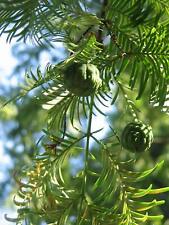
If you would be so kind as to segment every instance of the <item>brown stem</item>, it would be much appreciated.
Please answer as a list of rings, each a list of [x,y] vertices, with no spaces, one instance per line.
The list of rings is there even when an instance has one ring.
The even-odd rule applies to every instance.
[[[102,8],[100,16],[101,20],[105,20],[106,14],[106,9],[108,2],[108,0],[103,0]],[[102,38],[103,30],[103,25],[101,24],[98,31],[97,36],[97,41],[101,43],[103,42]]]

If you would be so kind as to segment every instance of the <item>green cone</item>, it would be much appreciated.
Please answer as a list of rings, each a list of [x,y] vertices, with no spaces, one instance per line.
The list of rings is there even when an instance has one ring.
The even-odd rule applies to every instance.
[[[100,73],[96,66],[92,64],[86,64],[74,63],[70,65],[64,70],[64,82],[65,88],[71,92],[72,93],[78,96],[87,96],[91,95],[97,91],[100,86],[101,86],[102,82],[100,78]]]
[[[142,152],[147,150],[150,148],[153,141],[153,135],[151,126],[146,125],[141,122],[133,122],[128,124],[127,124],[122,133],[121,139],[121,143],[124,148],[132,152]]]

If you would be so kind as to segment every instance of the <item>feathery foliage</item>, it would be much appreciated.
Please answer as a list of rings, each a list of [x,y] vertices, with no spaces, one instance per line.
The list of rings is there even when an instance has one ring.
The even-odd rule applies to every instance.
[[[115,105],[121,95],[125,101],[127,110],[131,112],[131,118],[132,126],[140,119],[133,102],[142,98],[146,93],[148,102],[154,107],[159,107],[163,111],[168,112],[169,52],[168,36],[169,18],[169,4],[167,0],[109,0],[99,1],[98,7],[90,8],[91,1],[81,1],[73,0],[69,1],[51,0],[34,1],[0,0],[0,26],[1,34],[8,33],[7,41],[17,38],[18,42],[22,40],[26,42],[28,38],[36,44],[52,48],[56,42],[63,42],[68,54],[67,58],[55,65],[48,65],[43,73],[38,66],[36,74],[31,71],[26,73],[26,80],[18,95],[11,100],[19,100],[32,91],[35,99],[48,113],[48,119],[44,137],[40,140],[41,146],[40,151],[35,153],[32,167],[23,168],[16,181],[18,185],[18,192],[13,202],[19,207],[17,219],[12,219],[6,216],[7,220],[21,224],[39,224],[43,222],[53,225],[75,224],[82,225],[88,224],[97,225],[135,225],[146,224],[150,221],[162,220],[163,216],[154,214],[154,208],[164,203],[164,200],[156,200],[155,195],[169,191],[168,187],[154,189],[150,183],[148,187],[139,182],[150,177],[152,173],[163,165],[163,161],[144,171],[136,171],[137,158],[143,156],[136,151],[124,157],[123,153],[125,149],[124,142],[134,143],[140,148],[139,152],[145,151],[139,146],[143,146],[146,139],[146,151],[150,146],[153,138],[151,129],[143,129],[139,136],[137,127],[132,129],[131,134],[127,140],[123,140],[127,135],[121,137],[119,129],[109,124],[111,137],[103,140],[96,137],[96,133],[101,133],[103,128],[93,131],[92,122],[96,116],[102,115],[109,119],[109,115],[105,111]],[[66,89],[64,74],[68,66],[92,64],[98,69],[101,83],[96,91],[88,96],[80,96]],[[71,165],[71,159],[78,159],[81,166],[73,171]],[[91,79],[91,75],[88,70],[85,72],[80,70],[79,75]],[[134,99],[129,99],[127,94],[129,89],[133,92]],[[74,85],[77,90],[80,77]]]

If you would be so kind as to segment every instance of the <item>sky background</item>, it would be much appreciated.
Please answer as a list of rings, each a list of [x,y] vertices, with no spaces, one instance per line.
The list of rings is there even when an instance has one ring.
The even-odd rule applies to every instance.
[[[16,44],[15,40],[10,43],[6,43],[6,36],[4,35],[0,37],[0,82],[1,86],[7,87],[12,88],[10,87],[15,87],[19,85],[19,81],[17,76],[11,76],[11,75],[14,70],[15,66],[19,63],[17,59],[12,55],[12,47]],[[5,132],[1,123],[0,124],[0,184],[1,186],[1,182],[5,179],[6,173],[5,175],[5,171],[7,167],[11,167],[12,163],[10,157],[5,153],[4,148],[4,138]],[[14,208],[10,209],[6,206],[5,206],[3,202],[0,202],[0,225],[11,225],[16,223],[7,222],[4,218],[4,214],[8,214],[10,218],[11,217],[15,217],[16,213]],[[50,55],[45,52],[44,51],[41,55],[40,60],[41,70],[42,68],[43,70],[50,60]],[[0,95],[3,95],[3,90],[0,90]],[[11,143],[5,140],[5,144],[11,144]],[[62,47],[60,44],[58,47]]]
[[[11,77],[10,76],[17,62],[17,60],[12,56],[11,49],[12,45],[14,45],[14,42],[10,44],[5,42],[5,36],[1,36],[3,37],[0,37],[0,81],[1,85],[6,86],[16,86],[17,84],[17,80],[15,76]],[[3,146],[3,129],[1,123],[0,125],[0,184],[5,177],[5,168],[10,166],[11,162],[10,157],[6,154],[5,154]],[[10,215],[11,217],[14,216],[14,209],[9,209],[3,205],[4,204],[0,202],[0,224],[3,225],[11,225],[14,223],[9,222],[4,219],[4,214],[6,213]],[[0,89],[0,94],[2,94],[2,92]]]
[[[17,76],[11,76],[11,75],[14,70],[15,66],[19,63],[17,59],[12,55],[12,47],[16,44],[15,40],[10,43],[6,43],[6,36],[4,35],[0,37],[0,82],[1,86],[7,87],[12,88],[10,87],[15,87],[19,85],[19,81]],[[12,163],[10,157],[5,153],[4,148],[4,135],[5,135],[2,124],[0,122],[0,184],[1,186],[1,182],[5,179],[6,173],[5,175],[5,171],[7,167],[11,167]],[[8,214],[10,218],[11,217],[15,217],[16,213],[14,208],[10,209],[9,208],[5,206],[3,202],[0,202],[0,225],[11,225],[16,223],[7,222],[4,218],[4,214]],[[44,69],[50,60],[50,55],[45,52],[44,51],[41,55],[40,59],[41,69]],[[3,95],[3,90],[0,90],[0,95]],[[5,144],[11,144],[10,142],[6,141]],[[60,44],[58,47],[62,47]]]

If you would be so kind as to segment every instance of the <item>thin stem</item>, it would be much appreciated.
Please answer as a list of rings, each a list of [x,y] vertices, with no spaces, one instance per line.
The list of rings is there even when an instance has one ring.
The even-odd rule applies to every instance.
[[[87,137],[86,145],[85,154],[85,169],[84,172],[85,170],[85,174],[88,168],[88,162],[89,148],[91,133],[92,118],[93,112],[94,100],[94,96],[95,95],[91,96],[90,108],[89,115],[88,124],[86,137]]]
[[[102,5],[101,13],[100,16],[101,20],[105,20],[106,13],[106,9],[108,2],[108,0],[103,0]],[[103,25],[101,25],[98,31],[97,36],[97,41],[101,43],[103,42],[102,38],[103,32]]]
[[[89,149],[91,133],[92,118],[93,112],[94,99],[94,95],[92,95],[91,98],[89,112],[88,124],[87,128],[86,137],[87,141],[86,139],[85,156],[85,164],[83,174],[83,181],[82,185],[81,200],[80,205],[78,218],[77,220],[77,224],[80,225],[82,210],[83,201],[85,200],[85,195],[87,183],[87,177],[88,165],[89,153]]]

